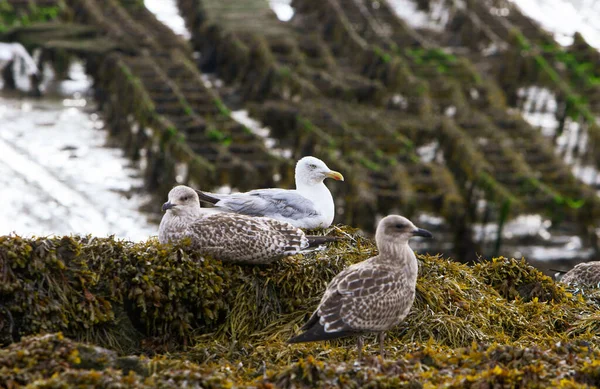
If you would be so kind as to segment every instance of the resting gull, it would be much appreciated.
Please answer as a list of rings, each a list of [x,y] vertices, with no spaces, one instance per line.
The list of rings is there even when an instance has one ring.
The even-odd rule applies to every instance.
[[[337,237],[314,236],[308,236],[301,230],[288,223],[264,217],[254,217],[232,213],[216,212],[211,212],[200,207],[199,198],[195,190],[186,186],[180,185],[172,189],[168,195],[168,202],[163,204],[162,209],[166,212],[161,221],[159,228],[159,243],[173,243],[186,238],[190,238],[192,246],[204,254],[226,261],[251,264],[266,264],[285,256],[296,254],[310,247],[327,242],[337,240]]]
[[[396,215],[389,215],[381,220],[376,230],[376,243],[380,254],[362,262],[352,265],[335,276],[329,284],[317,308],[305,325],[301,328],[304,332],[290,339],[287,343],[296,343],[325,340],[358,334],[358,358],[361,359],[362,347],[361,333],[379,333],[380,351],[383,358],[385,332],[395,326],[406,317],[414,301],[418,267],[415,255],[407,243],[412,236],[433,237],[429,231],[415,227],[413,223],[404,217]]]
[[[233,212],[253,216],[263,216],[287,222],[296,227],[309,229],[329,227],[333,221],[335,212],[334,202],[330,192],[323,182],[325,178],[332,178],[343,182],[344,178],[341,173],[330,170],[323,161],[308,155],[297,162],[295,172],[296,190],[291,190],[275,188],[267,189],[258,189],[243,193],[227,194],[217,194],[198,191],[201,200],[209,202],[222,209]]]
[[[570,284],[586,288],[596,288],[600,287],[600,261],[591,261],[593,262],[580,263],[561,277],[560,282],[567,284]]]

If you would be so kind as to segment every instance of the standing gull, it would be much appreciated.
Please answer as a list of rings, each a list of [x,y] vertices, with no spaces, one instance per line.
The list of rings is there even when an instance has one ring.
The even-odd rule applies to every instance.
[[[414,300],[418,268],[418,264],[414,253],[408,245],[409,239],[414,236],[433,237],[429,231],[415,227],[413,223],[402,216],[391,215],[381,219],[376,232],[376,243],[380,254],[348,267],[333,278],[329,284],[316,310],[305,325],[301,328],[304,332],[288,340],[288,344],[332,339],[352,335],[357,335],[358,356],[360,360],[362,351],[362,333],[374,332],[379,334],[380,352],[383,358],[385,332],[398,324],[409,312]]]
[[[198,191],[201,200],[209,202],[222,209],[241,214],[252,216],[263,216],[287,222],[296,227],[309,229],[329,227],[333,221],[335,212],[334,202],[330,192],[323,182],[325,178],[332,178],[343,182],[344,178],[341,173],[330,170],[324,162],[314,157],[309,156],[301,159],[297,162],[295,172],[296,190],[291,190],[275,188],[267,189],[258,189],[243,193],[227,194],[217,194]]]
[[[338,239],[334,237],[310,236],[305,235],[303,231],[285,222],[263,217],[253,217],[231,213],[211,212],[201,209],[198,194],[191,188],[182,185],[174,188],[169,192],[168,201],[161,208],[166,212],[161,221],[159,228],[159,243],[173,243],[186,238],[191,239],[192,247],[204,254],[226,261],[253,264],[266,264],[285,256],[296,254],[309,247]]]

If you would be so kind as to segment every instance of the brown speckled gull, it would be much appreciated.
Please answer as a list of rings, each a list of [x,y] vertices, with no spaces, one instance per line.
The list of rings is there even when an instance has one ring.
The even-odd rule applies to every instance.
[[[600,287],[600,261],[593,261],[591,262],[581,263],[577,265],[567,273],[563,275],[559,282],[561,282],[587,288],[596,288]]]
[[[417,260],[414,253],[407,243],[412,236],[433,237],[430,232],[416,227],[407,219],[401,216],[391,215],[380,220],[376,234],[376,241],[379,251],[379,255],[353,265],[336,275],[329,284],[316,310],[302,329],[304,332],[290,339],[288,343],[296,343],[332,339],[352,335],[358,335],[358,351],[360,360],[362,346],[361,333],[375,332],[379,334],[380,350],[383,357],[383,345],[385,332],[400,323],[409,312],[414,300],[418,268]]]
[[[182,185],[174,188],[169,192],[168,202],[163,205],[164,214],[159,227],[159,241],[163,243],[176,242],[185,238],[190,238],[192,247],[198,250],[202,253],[224,261],[252,264],[266,264],[285,256],[296,254],[311,246],[337,239],[332,237],[306,236],[303,231],[285,222],[263,217],[253,217],[237,214],[218,212],[201,209],[198,194],[191,188]]]

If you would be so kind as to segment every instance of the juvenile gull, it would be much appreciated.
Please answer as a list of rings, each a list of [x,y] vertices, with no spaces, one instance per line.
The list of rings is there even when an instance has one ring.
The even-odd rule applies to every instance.
[[[287,222],[298,228],[326,228],[333,222],[335,211],[334,202],[330,192],[323,182],[326,177],[341,181],[345,180],[341,174],[328,168],[324,162],[314,157],[309,156],[301,159],[296,164],[295,174],[296,190],[291,190],[275,188],[253,190],[245,193],[223,194],[207,193],[198,191],[201,200],[209,202],[222,209],[233,212],[253,216],[264,216]]]
[[[201,209],[198,194],[191,188],[182,185],[174,188],[169,192],[168,201],[161,208],[166,212],[161,221],[159,228],[159,243],[173,243],[186,238],[191,239],[192,247],[203,253],[225,261],[253,264],[264,264],[269,263],[284,256],[296,254],[307,248],[330,241],[338,239],[334,237],[312,236],[305,235],[303,231],[285,222],[263,217],[254,217],[232,213],[211,212]]]
[[[389,215],[381,220],[376,230],[376,243],[380,254],[362,262],[352,265],[335,276],[329,284],[317,308],[305,325],[301,328],[304,332],[288,340],[288,344],[332,339],[352,335],[357,335],[358,356],[360,360],[362,351],[362,339],[360,334],[374,332],[379,334],[380,352],[383,358],[385,332],[395,326],[406,317],[414,301],[418,267],[415,255],[407,243],[412,236],[433,237],[429,231],[415,227],[413,223],[404,217],[396,215]]]
[[[591,262],[581,263],[577,265],[561,277],[560,281],[561,283],[576,285],[581,287],[594,288],[600,287],[600,261],[593,261]]]

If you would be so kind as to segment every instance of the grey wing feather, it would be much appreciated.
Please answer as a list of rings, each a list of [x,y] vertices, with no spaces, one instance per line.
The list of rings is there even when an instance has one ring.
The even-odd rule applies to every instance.
[[[318,215],[318,213],[312,201],[311,201],[299,194],[295,190],[273,189],[260,189],[251,191],[244,193],[239,193],[228,195],[222,195],[214,196],[221,199],[215,206],[228,209],[234,212],[254,216],[264,216],[279,215],[286,218],[295,219]]]

